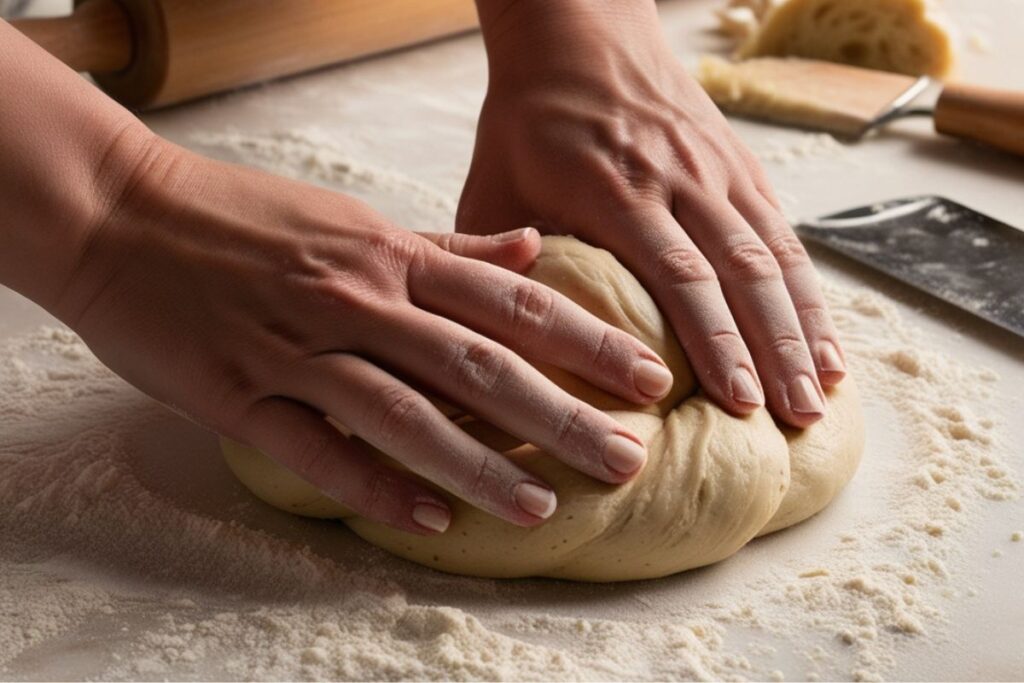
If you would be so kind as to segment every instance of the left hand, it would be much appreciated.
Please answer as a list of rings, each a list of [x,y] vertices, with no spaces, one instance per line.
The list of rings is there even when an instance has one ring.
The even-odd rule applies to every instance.
[[[614,253],[644,283],[671,322],[705,390],[719,405],[736,414],[750,413],[765,402],[777,419],[802,428],[821,418],[826,410],[822,385],[837,384],[846,374],[840,347],[810,260],[782,213],[765,173],[694,79],[687,74],[664,41],[653,2],[612,0],[477,0],[490,61],[490,85],[480,118],[474,158],[457,216],[458,231],[482,234],[530,224],[547,233],[571,234]]]

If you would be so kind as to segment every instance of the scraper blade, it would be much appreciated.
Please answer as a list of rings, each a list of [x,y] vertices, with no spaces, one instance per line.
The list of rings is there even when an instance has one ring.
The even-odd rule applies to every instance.
[[[796,232],[806,241],[820,244],[1024,337],[1024,232],[960,204],[938,196],[926,196],[895,200],[842,212],[797,225]]]

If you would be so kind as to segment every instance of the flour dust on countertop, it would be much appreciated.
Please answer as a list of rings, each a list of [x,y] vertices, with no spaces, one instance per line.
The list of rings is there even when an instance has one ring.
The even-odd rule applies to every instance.
[[[890,670],[901,647],[918,639],[939,644],[962,602],[979,590],[961,569],[964,542],[989,508],[1018,494],[1018,484],[1007,464],[994,374],[935,351],[879,293],[826,283],[827,293],[867,407],[868,443],[861,471],[832,507],[806,523],[751,544],[734,558],[713,567],[657,581],[612,585],[576,585],[550,580],[491,581],[448,576],[407,564],[361,542],[338,523],[294,518],[256,502],[234,481],[218,457],[215,438],[145,397],[104,368],[72,332],[48,327],[4,342],[0,350],[0,674],[4,678],[224,679],[608,679],[881,678]],[[776,663],[782,651],[796,656],[803,665],[782,671]],[[1005,552],[1021,554],[1024,545],[1007,540]]]
[[[447,231],[454,222],[456,206],[451,188],[463,179],[455,173],[446,188],[435,188],[409,175],[362,160],[356,150],[373,144],[371,140],[357,132],[329,132],[313,127],[296,127],[255,133],[232,129],[216,132],[198,132],[189,136],[190,145],[214,157],[255,167],[279,175],[299,179],[352,195],[374,206],[389,207],[389,218],[406,229],[421,231]]]

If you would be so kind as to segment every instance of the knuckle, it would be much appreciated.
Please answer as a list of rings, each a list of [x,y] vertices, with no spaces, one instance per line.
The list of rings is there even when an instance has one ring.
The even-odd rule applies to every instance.
[[[213,404],[215,414],[235,416],[240,419],[247,406],[259,400],[263,392],[265,379],[252,370],[246,367],[237,361],[229,358],[222,358],[216,390],[210,394],[218,399]]]
[[[832,332],[832,327],[831,316],[823,303],[815,302],[808,302],[804,303],[798,302],[795,306],[797,314],[806,330],[809,328],[813,330]]]
[[[632,206],[639,200],[650,199],[656,201],[664,201],[664,164],[660,163],[652,145],[640,138],[633,125],[624,114],[613,114],[601,118],[594,123],[593,152],[586,159],[613,204],[622,207]]]
[[[784,335],[776,338],[769,344],[768,350],[778,356],[789,359],[797,359],[807,355],[807,346],[805,340],[800,337],[789,335]]]
[[[755,190],[759,196],[781,216],[782,212],[782,207],[777,194],[767,174],[757,158],[752,152],[748,152],[753,160],[754,165],[751,167],[753,171],[751,179]]]
[[[389,489],[390,479],[381,469],[374,468],[364,482],[356,500],[352,506],[362,516],[373,519],[380,519],[382,515],[384,504],[388,497],[387,494]]]
[[[738,331],[732,330],[723,330],[712,333],[708,338],[711,343],[723,345],[728,345],[743,344],[743,340]]]
[[[370,277],[354,274],[334,273],[317,279],[311,286],[315,300],[334,314],[347,317],[362,316],[376,312],[382,300],[391,297]]]
[[[328,471],[339,463],[334,456],[334,447],[338,438],[344,438],[322,431],[301,436],[293,450],[294,460],[291,467],[300,477],[312,482],[322,479]]]
[[[783,268],[792,268],[806,265],[810,263],[809,258],[803,245],[794,233],[787,231],[770,239],[767,243],[768,248],[774,256],[777,263]]]
[[[674,160],[688,181],[692,191],[696,191],[709,196],[718,196],[725,191],[730,174],[726,160],[729,154],[721,147],[714,134],[702,131],[694,135],[686,135],[680,129],[673,133],[670,139]]]
[[[271,340],[279,344],[283,349],[306,348],[311,347],[313,340],[313,335],[296,320],[282,318],[269,320],[263,324],[263,329]]]
[[[726,270],[724,277],[736,281],[745,282],[765,280],[781,277],[781,269],[773,253],[761,241],[748,241],[730,246],[723,254],[723,259]]]
[[[457,238],[457,236],[453,233],[441,233],[434,236],[434,243],[440,248],[446,251],[453,252],[458,251],[463,245],[463,241]]]
[[[555,443],[560,447],[565,448],[574,442],[579,434],[585,429],[584,420],[584,410],[581,404],[577,402],[570,410],[565,413],[562,419],[557,426]]]
[[[491,395],[503,385],[510,367],[510,363],[502,349],[492,342],[475,342],[461,347],[457,350],[450,365],[459,388],[470,397],[479,398]]]
[[[380,439],[384,445],[392,445],[402,440],[408,435],[417,433],[426,418],[424,400],[412,390],[404,387],[388,387],[378,393],[371,403],[372,422]]]
[[[611,112],[595,120],[592,125],[592,135],[595,148],[601,151],[602,155],[608,158],[616,159],[630,152],[634,147],[635,143],[628,124],[620,115]]]
[[[737,138],[733,145],[733,150],[736,157],[736,162],[750,182],[750,187],[757,195],[767,200],[770,205],[775,205],[769,198],[774,196],[770,180],[758,156],[745,144]]]
[[[706,362],[700,364],[701,371],[707,377],[720,380],[720,375],[730,368],[749,359],[749,354],[745,343],[739,332],[734,329],[719,329],[707,335]]]
[[[656,267],[659,281],[665,282],[672,286],[681,286],[701,282],[717,282],[717,275],[705,257],[696,248],[688,247],[675,247],[666,250],[659,254]]]
[[[829,313],[827,308],[823,301],[811,300],[809,301],[799,301],[795,302],[795,307],[798,313],[819,316],[827,317]]]
[[[387,273],[403,275],[407,278],[414,274],[422,271],[428,260],[428,255],[433,251],[424,248],[428,241],[412,233],[400,230],[385,230],[371,235],[366,238],[372,255],[373,264]]]
[[[411,233],[393,229],[374,232],[366,236],[367,243],[376,252],[382,255],[400,259],[406,259],[420,251],[419,245],[420,239]]]
[[[531,283],[521,283],[516,285],[512,293],[509,316],[513,331],[517,333],[537,332],[546,330],[551,323],[555,305],[555,297],[553,292],[542,286]]]
[[[625,186],[642,192],[649,189],[661,175],[661,169],[646,150],[630,143],[614,151],[612,158],[612,162]]]
[[[477,501],[488,500],[491,498],[490,492],[493,487],[493,482],[498,478],[497,470],[489,457],[480,457],[480,459],[468,480],[465,489],[465,494],[473,500]]]
[[[605,327],[598,345],[591,360],[592,365],[599,367],[605,366],[613,360],[615,356],[616,341],[619,339],[619,335],[610,327]]]

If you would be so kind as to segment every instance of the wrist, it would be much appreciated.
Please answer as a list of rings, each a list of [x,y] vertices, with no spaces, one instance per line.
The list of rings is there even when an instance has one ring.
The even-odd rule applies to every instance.
[[[4,85],[4,95],[0,100],[0,200],[3,210],[0,220],[0,281],[53,312],[68,281],[73,278],[95,225],[101,223],[120,182],[116,168],[124,159],[124,150],[150,134],[135,117],[4,22],[0,21],[0,80]]]
[[[30,193],[15,200],[17,205],[12,222],[6,226],[3,237],[6,254],[0,261],[0,280],[65,322],[71,323],[69,302],[80,298],[85,273],[101,269],[94,247],[101,235],[106,242],[114,230],[115,217],[124,211],[125,200],[136,183],[147,158],[153,155],[159,139],[135,118],[127,117],[123,122],[83,134],[78,142],[63,146],[61,158],[44,162],[36,172],[30,172],[36,185]]]
[[[534,78],[540,73],[575,67],[588,61],[594,61],[615,45],[648,45],[663,39],[654,0],[513,0],[477,0],[481,27],[487,51],[492,81],[519,77]]]
[[[155,222],[154,218],[166,217],[176,210],[172,200],[180,191],[180,179],[188,175],[178,170],[190,165],[186,151],[159,137],[136,119],[113,133],[96,160],[88,193],[83,193],[76,211],[81,220],[62,250],[63,266],[54,269],[63,276],[55,281],[48,297],[30,297],[74,329],[89,305],[128,260],[137,256],[136,248]]]

